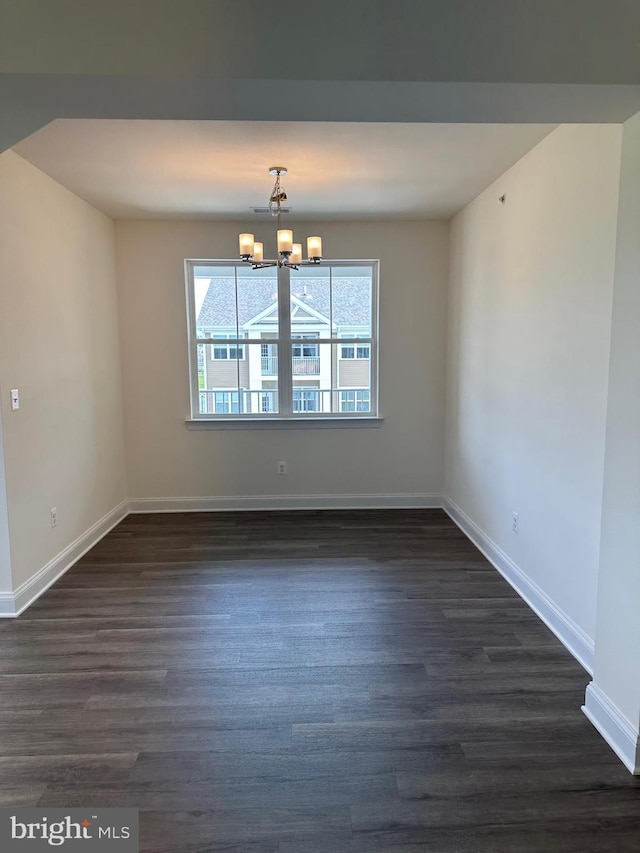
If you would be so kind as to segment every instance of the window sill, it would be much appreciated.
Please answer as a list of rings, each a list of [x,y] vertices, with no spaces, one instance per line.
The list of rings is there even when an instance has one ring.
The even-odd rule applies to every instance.
[[[187,419],[185,422],[187,429],[192,430],[277,429],[345,429],[379,428],[383,422],[383,418],[377,417],[337,418],[325,417],[324,418],[256,419]]]

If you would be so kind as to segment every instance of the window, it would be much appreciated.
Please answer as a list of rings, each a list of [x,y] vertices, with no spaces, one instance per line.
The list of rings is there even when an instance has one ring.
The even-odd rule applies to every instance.
[[[320,393],[318,390],[306,389],[294,389],[293,394],[293,412],[316,412],[320,411],[319,404]]]
[[[220,391],[216,391],[214,394],[215,409],[214,410],[216,414],[220,414],[239,413],[239,396],[238,392]]]
[[[266,414],[271,413],[276,411],[274,398],[275,391],[268,391],[260,393],[260,400],[261,412]]]
[[[341,353],[340,357],[343,359],[368,359],[370,356],[370,347],[367,345],[356,346],[352,344],[341,346]],[[349,333],[342,333],[341,338],[347,338],[351,339],[357,337],[357,335]]]
[[[254,271],[249,264],[214,261],[186,261],[189,331],[190,381],[193,419],[218,420],[352,418],[377,416],[377,322],[378,300],[377,262],[352,261],[289,269],[269,268]]]
[[[260,348],[261,354],[261,372],[263,376],[277,376],[278,370],[277,345],[263,343]]]
[[[294,339],[294,343],[292,345],[292,356],[295,358],[318,358],[319,356],[318,344],[304,343],[297,343],[300,339],[307,340],[312,340],[318,337],[318,333],[313,333],[309,334],[292,334],[292,339]]]
[[[244,359],[244,346],[236,344],[216,343],[211,346],[211,358],[214,360],[229,360]],[[216,340],[226,341],[236,336],[231,334],[212,333],[211,337]]]
[[[369,390],[364,389],[360,390],[349,390],[339,392],[340,396],[340,411],[345,412],[369,412],[370,408],[370,394]]]

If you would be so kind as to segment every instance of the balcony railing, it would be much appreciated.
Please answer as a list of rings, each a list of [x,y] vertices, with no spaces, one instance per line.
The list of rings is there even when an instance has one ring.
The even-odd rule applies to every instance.
[[[199,389],[199,414],[265,414],[278,413],[278,390],[243,390],[239,392],[236,390],[218,391]]]
[[[266,376],[264,375],[272,376],[278,374],[278,356],[261,356],[261,375]]]
[[[217,391],[200,389],[199,394],[199,411],[201,415],[274,414],[278,413],[278,391],[274,389],[262,390],[254,390],[242,389],[239,393],[237,390]],[[292,407],[294,413],[325,414],[333,412],[349,413],[366,413],[370,411],[369,399],[364,400],[348,397],[354,390],[293,388]],[[362,389],[362,393],[366,393],[366,389]]]
[[[370,412],[370,397],[356,399],[356,394],[368,394],[368,389],[359,389],[354,395],[354,389],[341,390],[337,389],[327,390],[323,389],[293,388],[292,408],[294,413],[326,413],[335,412],[366,413]]]
[[[292,373],[297,376],[302,375],[320,375],[320,356],[294,356],[292,359]],[[261,356],[261,376],[276,376],[278,373],[278,356]]]
[[[300,357],[294,356],[292,359],[292,371],[294,375],[320,375],[320,356],[314,356]]]

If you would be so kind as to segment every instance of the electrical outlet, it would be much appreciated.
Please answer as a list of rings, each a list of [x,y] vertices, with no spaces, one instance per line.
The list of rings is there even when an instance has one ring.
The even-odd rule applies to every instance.
[[[50,513],[51,527],[52,529],[57,527],[57,507],[52,507]]]
[[[519,517],[518,513],[514,511],[512,514],[512,530],[515,534],[519,533]]]
[[[279,461],[277,464],[277,474],[280,475],[286,475],[287,473],[287,462],[285,461]]]

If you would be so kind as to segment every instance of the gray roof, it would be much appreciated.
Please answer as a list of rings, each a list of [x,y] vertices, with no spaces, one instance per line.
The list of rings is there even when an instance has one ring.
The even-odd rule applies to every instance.
[[[370,321],[370,299],[371,283],[368,277],[333,278],[333,298],[330,306],[329,287],[329,278],[313,277],[304,282],[305,291],[299,295],[300,300],[328,318],[331,306],[333,313],[333,323],[342,326],[368,325]],[[211,281],[197,319],[198,326],[209,326],[235,327],[236,296],[234,279],[227,277],[214,277]],[[253,277],[249,280],[244,278],[238,282],[238,324],[242,326],[277,301],[277,284],[273,277]]]

